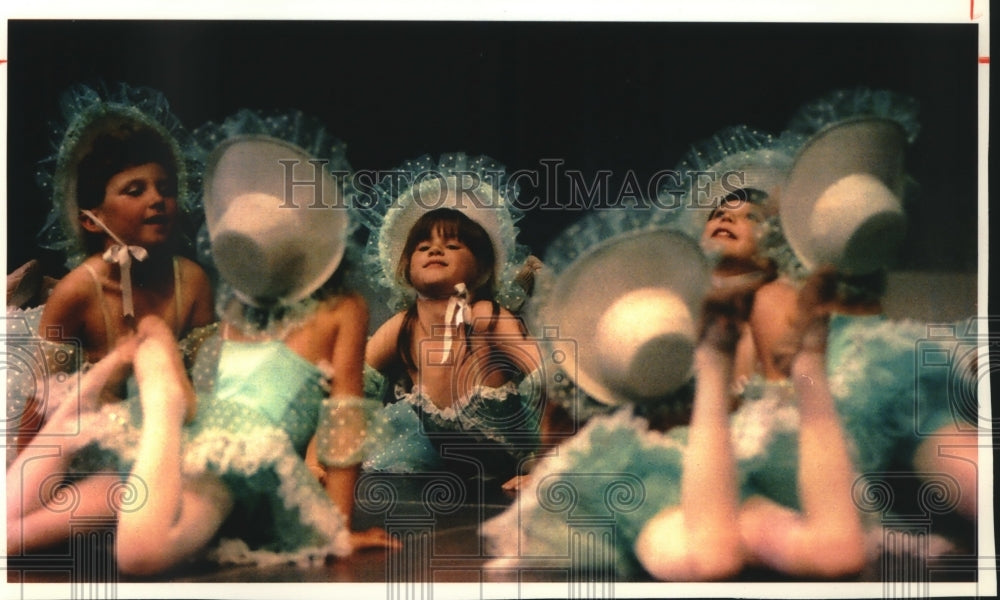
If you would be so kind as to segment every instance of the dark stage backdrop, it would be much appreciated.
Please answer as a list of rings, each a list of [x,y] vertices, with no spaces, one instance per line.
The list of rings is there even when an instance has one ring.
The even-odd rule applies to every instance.
[[[192,129],[207,120],[220,120],[240,108],[299,109],[322,120],[332,134],[346,141],[349,161],[355,169],[387,169],[416,156],[454,151],[489,155],[512,169],[540,170],[546,158],[586,174],[612,170],[609,188],[614,195],[630,170],[642,183],[659,170],[673,168],[689,145],[728,125],[745,124],[778,133],[798,106],[835,88],[862,86],[887,88],[915,96],[922,106],[922,130],[907,159],[908,170],[920,185],[909,206],[911,225],[901,267],[943,271],[975,271],[976,259],[977,26],[973,25],[871,24],[732,24],[510,22],[408,22],[26,21],[10,20],[8,44],[8,272],[29,258],[42,256],[53,271],[62,262],[39,251],[33,241],[49,205],[34,183],[35,162],[51,152],[46,123],[58,115],[58,94],[73,82],[122,81],[162,90],[178,117]],[[549,239],[582,213],[532,209],[521,223],[522,239],[540,255]],[[522,195],[567,204],[566,185],[522,189]]]

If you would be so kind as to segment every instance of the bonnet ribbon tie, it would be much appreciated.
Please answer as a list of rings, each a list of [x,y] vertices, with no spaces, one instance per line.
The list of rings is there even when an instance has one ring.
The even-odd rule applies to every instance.
[[[126,244],[114,233],[89,209],[80,211],[100,226],[116,243],[109,247],[103,254],[103,258],[106,262],[119,265],[122,294],[123,316],[134,316],[134,311],[131,280],[131,266],[133,257],[140,262],[144,261],[148,256],[147,250],[140,246]]]
[[[446,361],[451,359],[451,349],[453,340],[453,336],[450,325],[454,325],[457,328],[463,325],[471,322],[471,314],[469,306],[469,293],[464,283],[459,283],[455,285],[455,293],[449,300],[446,310],[443,355]]]

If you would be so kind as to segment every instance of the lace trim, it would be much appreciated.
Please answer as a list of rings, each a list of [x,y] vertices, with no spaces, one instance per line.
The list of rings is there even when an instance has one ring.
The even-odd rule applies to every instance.
[[[262,549],[252,550],[243,540],[236,538],[222,538],[216,547],[211,549],[206,556],[210,560],[222,565],[254,565],[262,567],[290,564],[306,567],[324,564],[327,556],[336,556],[341,557],[350,554],[350,547],[345,551],[344,543],[339,540],[323,546],[314,546],[287,552],[278,552]]]
[[[353,396],[338,396],[323,400],[316,437],[318,459],[324,466],[341,468],[359,464],[364,459],[372,420],[372,415],[379,405],[377,401]]]
[[[790,120],[787,128],[790,134],[801,137],[802,141],[837,122],[865,116],[875,116],[895,121],[903,128],[908,143],[913,143],[921,129],[918,119],[919,105],[916,99],[896,92],[859,87],[854,89],[843,89],[834,91],[823,97],[801,107]]]
[[[343,556],[351,553],[350,542],[344,518],[311,476],[301,458],[297,455],[283,433],[267,428],[257,428],[246,431],[237,436],[223,429],[211,428],[200,431],[195,442],[187,445],[182,468],[183,474],[192,475],[207,471],[233,472],[250,477],[265,468],[273,468],[279,479],[278,493],[286,509],[299,509],[299,519],[329,541],[321,550],[331,549],[334,555]],[[317,556],[320,550],[301,549],[292,555]],[[315,486],[303,487],[303,479],[295,475],[303,471]],[[258,552],[251,552],[246,559],[257,556]],[[288,560],[286,553],[276,553],[284,559]]]
[[[313,158],[328,161],[326,167],[338,180],[343,181],[343,195],[348,206],[356,206],[359,193],[354,183],[353,169],[346,158],[346,144],[329,133],[321,121],[300,111],[263,111],[242,109],[227,117],[220,123],[209,121],[196,128],[192,135],[201,151],[200,161],[206,163],[208,156],[220,143],[232,138],[245,135],[265,135],[288,142],[302,149]],[[346,246],[339,270],[347,282],[362,275],[360,243],[355,233],[360,225],[356,211],[348,210],[348,224],[345,233]],[[204,215],[204,207],[200,205],[197,220],[196,252],[200,263],[211,272],[213,281],[223,281],[215,268],[211,250],[211,241]],[[224,285],[219,285],[217,306],[232,296]]]
[[[738,460],[746,460],[764,455],[775,434],[781,431],[796,431],[799,426],[799,412],[792,383],[788,380],[768,381],[759,376],[755,376],[744,386],[743,395],[744,402],[729,420],[734,457]]]
[[[85,257],[77,212],[76,190],[76,165],[82,157],[81,148],[93,139],[96,127],[109,118],[138,122],[157,131],[170,146],[177,166],[177,202],[181,212],[190,215],[202,212],[199,196],[190,192],[199,189],[204,157],[200,147],[170,110],[168,101],[158,90],[142,87],[132,87],[124,83],[108,85],[100,84],[97,89],[78,84],[65,91],[59,100],[63,119],[50,125],[54,153],[40,162],[35,176],[43,193],[52,199],[52,208],[38,236],[39,246],[66,253],[66,266],[75,268]],[[193,233],[179,230],[186,219],[178,218],[177,223],[179,237],[183,239]]]
[[[446,421],[458,421],[461,415],[473,410],[477,404],[488,402],[506,402],[509,397],[518,395],[517,385],[511,380],[499,387],[477,386],[466,396],[459,400],[457,410],[455,405],[443,408],[439,407],[417,387],[408,393],[400,383],[395,385],[395,395],[396,399],[407,403],[434,417],[438,417]]]
[[[414,292],[397,280],[395,270],[399,256],[391,256],[390,241],[383,236],[384,231],[391,228],[401,213],[399,199],[416,183],[428,180],[428,173],[442,176],[465,175],[489,185],[497,196],[489,199],[497,205],[482,210],[492,209],[498,221],[499,231],[489,232],[492,240],[499,240],[502,247],[495,250],[504,257],[503,264],[496,265],[497,285],[493,299],[509,310],[516,311],[524,302],[526,295],[524,289],[515,281],[529,254],[526,247],[516,242],[518,230],[515,224],[523,215],[517,204],[518,184],[508,179],[505,167],[486,156],[472,157],[459,152],[443,155],[436,161],[428,155],[408,161],[388,175],[373,188],[374,194],[356,197],[361,209],[359,213],[370,233],[363,260],[374,287],[389,292],[380,297],[394,311],[404,310],[413,300]]]
[[[578,470],[579,455],[593,452],[592,437],[597,430],[625,430],[634,432],[640,443],[640,449],[657,448],[677,449],[683,455],[685,448],[680,432],[686,428],[681,427],[672,429],[670,435],[648,429],[648,421],[635,415],[630,408],[623,408],[609,415],[599,415],[590,419],[577,434],[560,445],[554,453],[541,458],[532,471],[527,487],[520,490],[515,504],[500,514],[484,522],[481,527],[481,534],[486,540],[489,553],[502,557],[515,557],[527,555],[523,546],[531,543],[531,532],[521,527],[547,512],[540,505],[538,499],[538,485],[547,478]]]

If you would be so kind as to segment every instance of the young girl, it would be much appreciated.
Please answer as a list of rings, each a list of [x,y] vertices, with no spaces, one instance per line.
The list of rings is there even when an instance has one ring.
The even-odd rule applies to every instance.
[[[217,533],[224,539],[208,556],[221,562],[308,561],[347,554],[353,546],[388,543],[378,530],[351,536],[349,526],[354,482],[365,432],[361,393],[361,369],[367,314],[361,298],[323,287],[341,261],[347,236],[347,216],[342,210],[308,211],[313,198],[295,193],[298,210],[283,208],[284,177],[279,160],[293,159],[304,165],[309,157],[297,147],[273,138],[259,136],[233,139],[214,154],[208,170],[206,215],[218,270],[233,292],[224,306],[220,336],[204,342],[193,373],[194,389],[186,376],[171,332],[160,318],[143,319],[132,357],[123,348],[100,363],[95,378],[115,369],[105,363],[134,363],[143,423],[141,428],[109,407],[86,416],[85,430],[101,452],[108,452],[129,475],[123,485],[138,492],[134,504],[120,506],[117,542],[118,564],[124,572],[142,574],[161,572],[202,553]],[[328,493],[322,489],[303,459],[313,434]],[[200,400],[197,419],[182,428],[183,407],[193,399],[196,388]],[[24,544],[35,543],[27,530],[36,514],[45,514],[47,497],[34,500],[42,505],[24,519]],[[339,194],[337,183],[325,173],[325,199],[330,206]],[[73,457],[77,465],[94,459],[92,451]],[[84,384],[101,385],[88,375]]]
[[[75,96],[78,113],[68,124],[56,166],[53,204],[62,214],[67,255],[72,262],[81,250],[87,256],[54,288],[41,316],[40,329],[44,335],[80,339],[87,362],[99,360],[144,316],[154,314],[164,318],[177,336],[213,320],[212,296],[206,276],[197,264],[178,255],[181,212],[187,205],[190,148],[182,150],[180,144],[193,145],[166,109],[165,102],[152,91],[122,87],[102,98],[91,90],[75,89],[67,93]],[[152,96],[141,103],[136,96]]]
[[[750,307],[755,289],[776,277],[779,262],[775,255],[783,240],[779,234],[764,233],[775,229],[777,198],[791,159],[791,140],[743,126],[726,128],[693,146],[675,168],[679,187],[661,189],[658,206],[645,209],[632,208],[591,212],[565,230],[547,248],[543,259],[548,277],[538,288],[526,314],[532,331],[551,325],[539,314],[545,305],[562,301],[551,296],[554,281],[579,258],[601,244],[629,232],[665,230],[680,232],[698,241],[712,263],[712,288],[741,288],[740,302]],[[608,414],[623,401],[596,397],[556,365],[546,364],[548,403],[542,426],[547,438],[557,438],[575,431],[575,426],[596,414]],[[658,422],[661,428],[689,422],[693,387],[689,385],[670,396],[636,406],[639,413]],[[752,337],[745,326],[737,351],[739,365],[734,371],[734,384],[750,376],[757,369]]]
[[[100,93],[82,86],[66,92],[62,104],[71,108],[59,148],[54,175],[44,171],[42,181],[51,181],[53,211],[42,234],[43,244],[64,251],[73,269],[57,283],[42,307],[24,312],[29,333],[37,333],[44,343],[47,371],[73,371],[77,365],[96,362],[133,331],[137,319],[149,314],[164,317],[177,337],[214,320],[211,289],[206,275],[196,263],[177,254],[182,233],[178,225],[188,207],[188,180],[197,161],[191,157],[193,144],[157,92],[120,85],[115,91]],[[46,397],[36,397],[33,390],[50,388],[33,378],[41,374],[32,370],[9,381],[8,403],[22,408],[20,429],[34,433],[55,409],[61,396],[56,385]],[[75,355],[78,346],[83,356]]]
[[[564,457],[539,467],[534,476],[554,487],[596,471],[634,475],[642,481],[647,501],[615,518],[616,542],[588,548],[589,556],[605,556],[611,561],[584,562],[582,566],[612,567],[621,578],[644,574],[666,579],[712,579],[732,577],[747,565],[761,565],[800,577],[846,577],[858,572],[866,559],[865,523],[852,496],[864,482],[855,476],[878,477],[894,470],[913,469],[932,477],[939,468],[959,483],[958,512],[974,515],[974,464],[967,439],[964,448],[942,398],[948,375],[940,369],[921,369],[915,354],[922,327],[881,324],[859,315],[871,310],[871,303],[841,300],[822,309],[813,284],[803,289],[802,304],[790,313],[803,322],[819,321],[819,328],[792,327],[794,320],[775,323],[786,333],[772,337],[782,345],[758,344],[757,353],[772,356],[779,373],[788,379],[758,382],[743,389],[744,403],[728,417],[726,382],[730,379],[736,323],[707,312],[707,336],[696,352],[697,393],[691,425],[660,435],[647,430],[646,424],[623,413],[591,423],[576,439],[559,449]],[[568,524],[531,496],[485,529],[506,557],[563,556]],[[581,515],[598,504],[602,491],[576,486],[580,498],[573,511]],[[505,545],[498,533],[511,525],[512,514],[520,528],[520,538]],[[826,335],[823,317],[833,308],[853,316],[832,316]],[[839,154],[862,157],[872,155],[835,146]],[[602,454],[604,447],[628,447],[610,457]],[[934,451],[950,445],[953,457]],[[808,173],[801,180],[816,181],[816,173]],[[922,438],[922,430],[944,437]],[[817,161],[816,166],[830,169],[828,161]],[[922,409],[915,420],[914,402]]]
[[[522,393],[517,385],[538,367],[538,353],[518,319],[494,300],[500,279],[508,275],[514,231],[508,202],[494,182],[478,178],[461,154],[449,169],[440,163],[433,176],[396,197],[371,247],[379,248],[383,272],[416,294],[408,308],[389,319],[372,335],[365,352],[366,363],[385,377],[394,388],[383,416],[387,431],[409,431],[411,435],[396,436],[377,446],[365,467],[370,470],[407,471],[446,467],[466,477],[506,480],[517,473],[518,464],[533,452],[537,443],[536,399]]]
[[[728,383],[731,379],[737,328],[728,316],[709,316],[705,341],[696,351],[697,393],[684,456],[679,505],[665,508],[644,524],[635,540],[635,555],[646,571],[656,579],[677,581],[730,579],[748,565],[762,566],[798,577],[838,578],[858,573],[866,560],[861,516],[851,494],[855,476],[844,433],[828,387],[825,368],[825,332],[813,331],[803,340],[783,383],[776,383],[759,399],[748,398],[730,422]],[[746,452],[753,443],[740,437],[756,429],[767,432],[759,443],[766,452]],[[792,397],[798,399],[794,408],[788,404]]]

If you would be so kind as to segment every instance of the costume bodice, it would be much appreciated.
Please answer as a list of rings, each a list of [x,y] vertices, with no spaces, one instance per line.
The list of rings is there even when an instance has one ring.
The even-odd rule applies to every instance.
[[[329,395],[329,374],[297,354],[281,341],[243,341],[223,340],[220,347],[214,393],[201,397],[205,404],[197,416],[199,428],[214,426],[231,430],[247,423],[247,419],[231,419],[231,411],[251,412],[261,418],[251,419],[249,423],[258,423],[262,419],[271,426],[284,430],[297,451],[302,452],[316,429],[321,402]]]

